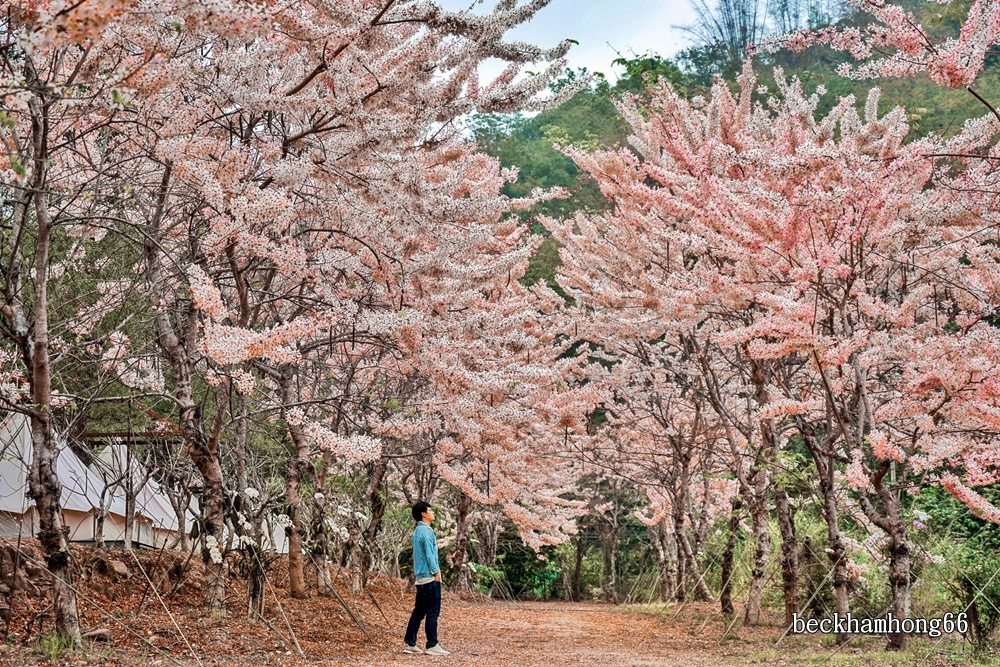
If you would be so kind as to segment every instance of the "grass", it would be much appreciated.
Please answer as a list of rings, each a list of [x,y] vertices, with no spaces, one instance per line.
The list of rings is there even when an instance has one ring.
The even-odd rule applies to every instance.
[[[843,647],[837,647],[834,636],[819,635],[814,637],[787,635],[779,641],[753,632],[754,628],[745,627],[738,621],[733,631],[740,634],[727,637],[719,637],[720,641],[737,642],[755,650],[748,655],[746,664],[763,665],[805,665],[839,667],[915,667],[924,665],[941,666],[1000,667],[1000,653],[977,650],[967,642],[950,638],[938,640],[915,636],[910,638],[906,652],[888,652],[884,650],[885,638],[878,636],[856,636]],[[637,614],[668,618],[683,614],[698,624],[710,617],[703,610],[688,608],[682,612],[679,604],[655,602],[647,604],[626,604],[610,610],[614,613]],[[724,619],[720,613],[717,618],[727,626],[732,618]]]
[[[1000,656],[975,651],[968,643],[952,640],[941,642],[912,637],[905,652],[885,652],[883,638],[871,637],[867,638],[856,638],[840,649],[826,640],[819,645],[784,645],[765,648],[748,655],[748,664],[761,664],[782,665],[787,664],[838,667],[914,667],[921,665],[948,667],[962,665],[981,667],[1000,667]]]
[[[47,659],[51,662],[58,660],[65,652],[74,650],[74,645],[72,639],[66,635],[54,631],[38,637],[33,647],[33,652]]]
[[[612,608],[615,613],[645,614],[648,615],[668,617],[676,615],[676,603],[670,602],[653,602],[647,604],[643,603],[625,604]]]

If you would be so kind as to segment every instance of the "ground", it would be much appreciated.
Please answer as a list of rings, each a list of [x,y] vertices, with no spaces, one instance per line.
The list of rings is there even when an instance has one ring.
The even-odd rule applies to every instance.
[[[658,616],[621,613],[613,606],[599,603],[570,604],[555,602],[496,602],[492,603],[455,601],[444,608],[440,624],[441,644],[454,653],[446,659],[453,666],[532,665],[684,666],[719,665],[718,644],[706,637],[693,636],[690,622],[678,624]],[[366,662],[376,665],[412,665],[420,656],[388,655],[374,651]]]
[[[462,601],[454,599],[443,607],[439,633],[442,646],[453,652],[451,656],[438,658],[403,654],[397,637],[386,646],[371,647],[351,656],[331,656],[331,663],[344,665],[403,666],[431,661],[456,667],[600,665],[610,667],[720,667],[743,665],[892,665],[896,666],[972,664],[930,644],[920,643],[911,654],[885,656],[881,651],[881,642],[865,642],[839,650],[820,641],[782,637],[780,627],[743,628],[723,640],[728,624],[709,604],[616,606],[600,603]]]
[[[112,644],[89,644],[80,652],[63,652],[46,634],[52,627],[42,585],[40,597],[19,596],[11,607],[13,615],[0,644],[0,665],[98,665],[106,667],[221,667],[231,665],[339,665],[406,666],[430,662],[456,667],[580,665],[694,667],[810,665],[908,667],[927,665],[1000,664],[993,660],[973,660],[966,647],[953,640],[911,642],[912,650],[904,654],[884,654],[879,639],[860,640],[838,649],[825,637],[783,636],[777,615],[764,627],[745,628],[718,613],[717,603],[684,603],[617,606],[598,602],[571,603],[492,600],[476,594],[444,593],[439,635],[443,646],[454,653],[441,657],[403,654],[402,638],[413,597],[405,582],[377,575],[369,584],[370,595],[350,596],[347,571],[333,571],[338,591],[365,627],[364,633],[335,598],[315,595],[305,600],[292,599],[287,592],[282,561],[271,565],[264,622],[246,619],[246,582],[240,579],[234,562],[226,619],[206,614],[201,610],[201,578],[195,563],[183,576],[156,589],[145,576],[163,562],[163,554],[79,553],[82,621],[85,629],[106,628],[113,634]],[[103,564],[113,559],[128,566],[128,576]]]

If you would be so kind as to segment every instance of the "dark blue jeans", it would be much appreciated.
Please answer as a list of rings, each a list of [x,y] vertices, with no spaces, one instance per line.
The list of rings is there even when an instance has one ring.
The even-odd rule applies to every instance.
[[[412,646],[416,645],[418,631],[422,620],[426,617],[425,628],[428,649],[438,644],[437,631],[437,623],[441,605],[441,582],[434,581],[429,583],[416,586],[416,594],[415,605],[408,624],[405,639],[405,643]]]

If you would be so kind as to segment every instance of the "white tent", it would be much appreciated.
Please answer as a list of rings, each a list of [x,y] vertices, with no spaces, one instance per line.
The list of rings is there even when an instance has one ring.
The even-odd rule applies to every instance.
[[[96,542],[97,516],[102,507],[105,511],[103,538],[106,542],[124,542],[126,518],[124,471],[128,470],[126,463],[130,463],[134,481],[148,477],[137,460],[129,461],[125,446],[107,446],[95,464],[96,470],[89,469],[72,450],[62,445],[57,462],[57,474],[62,485],[60,499],[71,542]],[[27,494],[27,478],[32,459],[32,447],[29,421],[24,415],[10,414],[0,420],[0,537],[33,536],[38,532],[38,516],[33,502]],[[136,493],[134,530],[132,540],[137,545],[157,548],[169,543],[176,534],[178,522],[169,500],[154,480],[149,479]],[[188,509],[188,531],[197,511],[197,505],[193,511]]]
[[[62,485],[60,500],[71,541],[90,543],[95,541],[99,507],[106,510],[102,535],[105,542],[123,542],[125,538],[126,510],[126,488],[135,489],[135,517],[132,540],[139,545],[156,548],[172,543],[178,529],[177,514],[163,489],[147,473],[142,463],[130,454],[125,444],[114,444],[104,447],[89,469],[72,450],[63,445],[57,461],[57,473]],[[27,479],[32,457],[30,425],[26,417],[18,413],[0,417],[0,537],[35,536],[38,531],[38,516],[33,502],[27,495]],[[264,548],[287,554],[288,545],[283,526],[273,519],[264,521]],[[189,534],[199,514],[198,501],[193,497],[186,512],[185,533]],[[228,529],[224,538],[229,539]]]
[[[127,498],[130,492],[135,496],[135,515],[133,540],[144,546],[160,547],[173,541],[179,526],[177,514],[169,498],[156,480],[152,478],[143,464],[130,450],[126,444],[116,443],[105,447],[92,464],[92,468],[104,481],[109,493],[123,509],[123,517]],[[197,519],[198,508],[197,501],[192,498],[190,503],[194,506],[186,509],[184,531],[188,535]],[[124,521],[119,535],[109,537],[107,523],[105,527],[105,540],[124,541]]]
[[[32,446],[29,422],[24,415],[11,414],[0,421],[0,536],[34,536],[38,530],[38,515],[33,502],[27,495],[28,488],[27,479],[32,459]],[[72,451],[63,446],[57,461],[57,474],[62,484],[60,500],[71,541],[92,542],[95,536],[95,508],[100,507],[100,493],[104,485],[101,479],[88,469]],[[110,510],[124,517],[124,507],[112,506]]]
[[[283,525],[272,517],[271,519],[266,519],[262,522],[263,534],[263,543],[261,546],[264,550],[268,551],[272,550],[279,554],[287,554],[289,550],[288,539]]]

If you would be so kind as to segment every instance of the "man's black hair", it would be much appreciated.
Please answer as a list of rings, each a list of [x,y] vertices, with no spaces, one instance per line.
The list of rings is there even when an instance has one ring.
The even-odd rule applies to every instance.
[[[419,501],[413,505],[411,513],[415,521],[419,523],[422,519],[424,513],[431,507],[430,504],[424,501]]]

